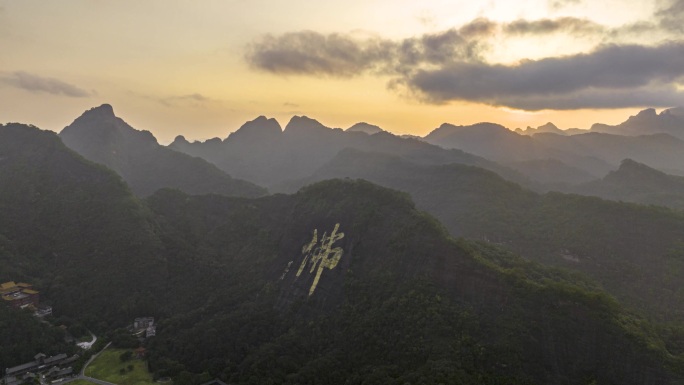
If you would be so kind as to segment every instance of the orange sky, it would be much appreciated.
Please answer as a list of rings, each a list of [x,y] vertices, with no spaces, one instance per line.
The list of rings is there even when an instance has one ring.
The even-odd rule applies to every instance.
[[[116,113],[134,127],[151,131],[164,144],[180,134],[191,140],[226,136],[246,121],[261,115],[277,118],[283,126],[292,115],[307,115],[329,126],[346,128],[362,120],[399,134],[424,135],[442,123],[469,124],[489,120],[511,128],[541,125],[550,121],[562,128],[587,128],[594,122],[616,124],[651,104],[621,105],[616,108],[525,111],[457,98],[429,102],[406,89],[388,86],[405,75],[396,69],[366,68],[350,74],[290,72],[260,68],[247,60],[248,52],[268,35],[276,39],[285,34],[312,31],[325,37],[335,33],[363,45],[370,41],[401,42],[461,27],[480,17],[497,24],[502,32],[515,21],[556,20],[573,21],[555,32],[525,36],[499,32],[486,37],[479,63],[513,66],[531,60],[588,53],[606,44],[655,44],[672,36],[653,28],[647,33],[621,32],[617,39],[614,28],[650,21],[664,1],[642,1],[608,0],[604,2],[535,0],[515,2],[505,1],[416,1],[379,0],[319,1],[207,0],[202,2],[153,0],[139,1],[68,0],[49,2],[40,0],[0,1],[0,122],[23,122],[59,132],[85,110],[103,103],[112,104]],[[443,69],[452,64],[429,62],[410,71]],[[665,108],[667,102],[656,98],[653,107]]]

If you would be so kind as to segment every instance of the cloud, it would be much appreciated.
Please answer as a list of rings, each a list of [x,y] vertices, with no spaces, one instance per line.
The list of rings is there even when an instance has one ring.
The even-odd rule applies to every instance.
[[[667,31],[676,32],[684,32],[684,0],[671,0],[673,1],[668,1],[657,11],[655,16],[659,22],[659,26]]]
[[[311,31],[292,32],[279,36],[268,35],[248,47],[246,60],[253,68],[272,73],[287,75],[304,75],[346,77],[351,77],[370,71],[385,73],[405,72],[421,64],[442,64],[459,60],[471,60],[478,57],[482,44],[463,35],[456,28],[441,32],[397,41],[377,38],[357,39],[345,34],[323,34]],[[484,23],[471,25],[466,32],[472,36],[484,33],[486,27]]]
[[[606,33],[606,28],[590,20],[570,17],[557,18],[559,19],[521,20],[501,24],[485,18],[478,18],[459,27],[395,41],[387,39],[375,38],[358,39],[349,34],[324,34],[312,31],[291,32],[279,36],[267,35],[249,45],[245,57],[248,63],[255,69],[282,75],[296,75],[350,77],[369,72],[386,74],[410,72],[423,65],[442,65],[462,61],[475,62],[483,60],[482,56],[490,47],[491,39],[502,33],[504,36],[539,35],[563,32],[578,36]]]
[[[554,19],[542,19],[530,21],[521,19],[504,25],[503,29],[506,33],[514,35],[533,34],[548,34],[560,32],[568,33],[574,35],[606,33],[606,28],[599,24],[586,19],[571,17],[563,17]]]
[[[268,35],[251,45],[246,56],[248,62],[255,68],[270,72],[282,74],[300,74],[346,76],[352,76],[371,68],[379,62],[385,61],[391,48],[386,41],[378,39],[358,40],[344,34],[334,34],[326,35],[310,31],[288,33],[278,37]]]
[[[497,32],[499,25],[495,22],[485,18],[477,18],[466,24],[460,27],[459,32],[463,37],[470,38],[476,37],[478,38],[491,36]]]
[[[349,34],[323,34],[311,31],[293,32],[278,36],[269,35],[251,44],[245,58],[255,69],[282,75],[350,77],[365,74],[388,77],[388,88],[396,92],[406,91],[413,97],[429,103],[447,103],[453,101],[467,101],[527,110],[626,107],[646,106],[663,107],[684,104],[682,88],[676,85],[684,85],[684,42],[676,28],[684,32],[684,0],[662,0],[662,4],[658,11],[648,19],[617,27],[608,27],[587,19],[568,17],[527,20],[521,19],[505,23],[479,18],[456,28],[399,40],[377,38],[359,38]],[[563,34],[602,43],[591,52],[536,60],[524,60],[516,64],[488,64],[484,56],[499,43],[511,39],[552,35]],[[672,37],[670,42],[646,46],[646,36],[653,38]],[[562,5],[578,4],[581,0],[565,0]],[[637,37],[639,44],[629,44]]]
[[[426,101],[437,103],[459,100],[530,110],[555,109],[627,107],[648,105],[659,106],[681,105],[684,99],[673,85],[684,77],[684,43],[678,42],[652,47],[633,45],[620,46],[616,45],[605,46],[591,53],[557,58],[549,58],[536,61],[529,60],[516,65],[494,65],[483,63],[460,63],[433,70],[420,70],[402,80],[403,84]]]
[[[563,8],[568,6],[580,4],[583,0],[549,0],[548,2],[549,6],[553,9],[558,9]]]
[[[5,74],[0,74],[0,83],[13,87],[36,93],[42,92],[55,95],[62,95],[70,97],[87,97],[95,94],[75,86],[54,78],[40,76],[21,71],[16,71]]]
[[[197,93],[190,94],[174,96],[159,98],[151,98],[157,101],[161,104],[168,107],[172,107],[177,105],[180,103],[189,103],[195,106],[199,106],[204,104],[213,100],[201,94]]]

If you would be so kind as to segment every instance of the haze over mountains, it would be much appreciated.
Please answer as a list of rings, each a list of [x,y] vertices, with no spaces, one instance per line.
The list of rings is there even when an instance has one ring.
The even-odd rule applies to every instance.
[[[490,122],[471,126],[442,125],[424,138],[402,138],[363,122],[345,130],[329,128],[310,118],[294,116],[283,130],[277,121],[261,116],[224,138],[190,143],[181,136],[165,148],[149,132],[133,129],[104,105],[85,112],[58,135],[21,124],[0,125],[0,240],[1,280],[32,281],[60,315],[79,319],[98,334],[111,332],[137,316],[152,315],[160,319],[157,336],[148,343],[150,367],[157,377],[171,376],[182,385],[193,385],[206,375],[232,383],[250,383],[267,378],[276,383],[340,383],[585,384],[589,383],[678,384],[684,380],[684,178],[662,171],[684,169],[684,141],[675,137],[678,110],[638,117],[667,122],[667,131],[638,136],[595,132],[576,134],[558,132],[550,125],[522,135]],[[7,354],[0,348],[3,360],[24,359]],[[46,327],[27,319],[32,328]]]

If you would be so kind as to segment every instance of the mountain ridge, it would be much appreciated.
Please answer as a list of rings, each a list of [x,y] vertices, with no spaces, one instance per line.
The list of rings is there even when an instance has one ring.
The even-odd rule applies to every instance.
[[[191,193],[219,193],[232,195],[256,196],[265,194],[266,190],[249,182],[233,178],[203,159],[194,158],[161,146],[150,132],[136,130],[120,118],[115,116],[111,105],[105,104],[86,111],[58,134],[65,144],[87,158],[111,168],[123,177],[137,194],[148,195],[160,188],[167,187],[179,188]]]

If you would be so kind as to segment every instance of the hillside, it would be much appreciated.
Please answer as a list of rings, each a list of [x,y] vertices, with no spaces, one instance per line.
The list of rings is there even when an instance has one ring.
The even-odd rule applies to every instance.
[[[112,171],[88,161],[65,146],[56,134],[20,124],[0,125],[0,209],[0,264],[4,267],[0,272],[0,281],[28,281],[41,290],[41,298],[53,304],[56,313],[77,315],[82,319],[98,319],[107,323],[115,323],[135,314],[166,277],[165,265],[158,239],[152,224],[149,211],[133,197],[127,185]]]
[[[217,193],[232,196],[258,196],[266,194],[266,190],[251,183],[231,177],[203,159],[188,156],[159,145],[151,132],[136,130],[121,119],[115,116],[111,106],[106,104],[87,111],[68,126],[61,131],[60,136],[66,145],[88,159],[106,166],[120,174],[138,196],[146,196],[161,188],[177,188],[192,194]]]
[[[459,165],[433,166],[419,165],[381,154],[346,150],[312,177],[293,184],[280,186],[287,192],[315,181],[333,178],[362,178],[381,185],[409,193],[419,208],[432,214],[443,223],[452,235],[484,240],[499,245],[545,265],[561,267],[581,271],[598,281],[613,295],[633,307],[661,319],[684,320],[684,298],[677,288],[684,276],[684,270],[679,261],[684,234],[684,215],[666,209],[605,201],[596,198],[556,193],[538,194],[506,181],[493,173],[476,167]]]
[[[678,368],[678,360],[668,354],[660,337],[646,329],[648,323],[624,312],[616,302],[587,280],[526,262],[489,245],[452,240],[434,219],[416,210],[406,195],[363,182],[336,180],[309,186],[293,196],[282,195],[247,201],[215,197],[190,197],[171,191],[161,191],[148,199],[149,206],[163,220],[162,229],[174,240],[190,247],[173,246],[175,260],[209,265],[216,275],[197,288],[186,287],[182,296],[206,302],[195,310],[176,313],[160,324],[158,338],[154,340],[151,367],[160,375],[176,375],[183,370],[197,373],[206,371],[237,384],[268,378],[277,383],[354,383],[401,384],[415,381],[472,384],[583,384],[592,380],[625,384],[670,382],[682,375],[663,367]],[[662,346],[649,351],[645,345]]]

